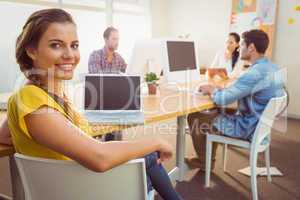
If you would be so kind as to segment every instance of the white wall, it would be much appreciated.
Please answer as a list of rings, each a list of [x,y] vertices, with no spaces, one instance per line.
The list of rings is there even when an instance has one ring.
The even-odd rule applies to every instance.
[[[161,37],[165,37],[169,35],[169,20],[168,15],[169,17],[168,10],[169,12],[168,5],[168,0],[151,0],[150,2],[150,6],[151,14],[150,12],[151,17],[152,37],[154,38]]]
[[[46,8],[46,7],[28,5],[20,4],[17,8],[15,4],[4,2],[0,2],[0,17],[1,21],[0,42],[0,92],[7,92],[11,91],[14,87],[17,79],[22,79],[24,78],[20,72],[19,67],[16,63],[15,58],[15,42],[17,37],[20,32],[21,34],[22,27],[26,21],[27,17],[34,11],[39,9]]]
[[[198,48],[199,64],[205,66],[210,65],[214,57],[216,52],[224,43],[227,34],[229,30],[229,24],[231,4],[229,0],[224,1],[216,0],[189,0],[185,1],[179,0],[168,0],[169,6],[169,16],[170,35],[175,36],[188,34],[192,35],[190,37],[198,42]]]
[[[300,82],[300,34],[300,12],[296,12],[294,9],[296,5],[300,5],[300,1],[290,1],[281,0],[279,3],[279,10],[277,22],[277,26],[275,38],[276,38],[275,43],[273,58],[274,58],[274,62],[278,64],[282,67],[287,69],[288,87],[291,97],[288,113],[291,117],[292,116],[299,118],[300,116],[300,88],[299,90]],[[288,20],[291,16],[294,20],[295,18],[295,23],[291,25],[288,24]]]
[[[162,28],[163,36],[167,35],[174,36],[189,34],[198,41],[199,57],[199,64],[206,66],[210,64],[216,52],[224,43],[226,36],[229,31],[229,25],[231,10],[231,0],[220,1],[220,0],[165,0],[158,2],[165,11],[156,12],[156,15],[161,14],[161,16],[156,16],[156,19],[167,19],[166,26]],[[290,116],[300,117],[300,89],[298,89],[300,82],[300,54],[300,12],[296,12],[294,8],[296,5],[300,5],[300,1],[293,1],[279,0],[279,6],[277,22],[273,60],[282,67],[287,67],[288,86],[291,97],[290,104],[288,112]],[[295,23],[289,26],[288,21],[289,16],[295,19]],[[153,33],[159,33],[160,26],[153,26]],[[153,24],[161,24],[161,22],[152,21]]]

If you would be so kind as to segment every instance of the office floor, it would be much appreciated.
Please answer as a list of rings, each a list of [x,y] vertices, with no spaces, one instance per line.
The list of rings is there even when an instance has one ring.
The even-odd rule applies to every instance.
[[[249,155],[247,151],[239,149],[231,148],[228,153],[228,162],[227,173],[223,173],[221,162],[221,147],[218,150],[218,158],[216,168],[211,177],[211,188],[208,189],[204,187],[204,174],[197,170],[193,170],[187,173],[184,181],[176,184],[176,190],[187,200],[228,200],[242,200],[251,199],[250,179],[247,177],[238,173],[237,170],[247,166]],[[273,182],[269,184],[265,178],[258,178],[258,191],[260,200],[295,200],[300,199],[300,173],[298,172],[300,168],[300,161],[299,157],[300,151],[300,120],[289,119],[287,132],[284,134],[273,131],[271,148],[271,165],[279,168],[283,173],[284,177],[273,177]],[[150,126],[131,129],[124,133],[124,138],[130,140],[134,138],[155,136],[159,136],[168,140],[175,146],[176,136],[176,124],[173,120],[166,124],[158,126]],[[11,193],[8,165],[8,160],[5,158],[0,158],[0,192],[10,196]],[[186,154],[190,156],[194,154],[190,137],[187,134],[187,145]],[[174,165],[175,160],[173,159],[165,164],[166,169],[171,169]],[[261,154],[258,164],[264,166],[264,158]],[[155,200],[162,200],[157,195]],[[275,125],[281,126],[281,122]]]

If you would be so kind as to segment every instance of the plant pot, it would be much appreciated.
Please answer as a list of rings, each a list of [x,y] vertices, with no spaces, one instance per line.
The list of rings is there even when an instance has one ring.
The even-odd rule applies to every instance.
[[[156,83],[148,83],[148,94],[151,95],[156,95],[157,91],[157,87]]]

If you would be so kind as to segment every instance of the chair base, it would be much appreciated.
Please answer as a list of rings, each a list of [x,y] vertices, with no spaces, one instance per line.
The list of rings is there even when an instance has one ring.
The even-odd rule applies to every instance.
[[[168,172],[169,177],[172,183],[175,183],[177,181],[182,181],[184,180],[180,178],[180,171],[178,167],[174,167],[170,172]],[[186,163],[183,163],[182,166],[182,170],[183,174],[185,174],[190,170]]]
[[[256,172],[258,176],[267,176],[267,168],[265,167],[257,167]],[[277,168],[275,167],[271,167],[270,170],[271,176],[283,176],[282,172]],[[248,167],[238,170],[238,172],[245,175],[250,177],[251,175],[251,169],[249,165]]]

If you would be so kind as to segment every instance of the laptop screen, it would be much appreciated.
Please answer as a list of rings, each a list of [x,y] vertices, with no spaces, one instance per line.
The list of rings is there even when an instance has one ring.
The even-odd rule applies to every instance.
[[[180,71],[191,70],[196,69],[196,58],[195,51],[194,42],[182,41],[167,41],[167,48],[169,64],[170,68],[170,72],[176,71]]]
[[[85,110],[140,110],[141,105],[140,94],[140,76],[123,76],[117,75],[111,76],[107,75],[89,75],[85,77],[85,91],[84,104]]]

